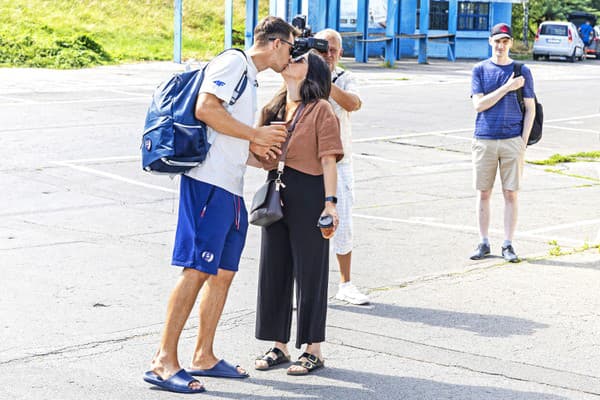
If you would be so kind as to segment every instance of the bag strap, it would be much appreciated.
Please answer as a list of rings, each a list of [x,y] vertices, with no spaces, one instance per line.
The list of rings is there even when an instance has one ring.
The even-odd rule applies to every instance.
[[[516,90],[517,99],[521,111],[524,115],[525,109],[525,107],[523,97],[523,91],[522,87]],[[515,78],[522,75],[522,64],[515,61],[513,64],[513,68],[514,76]]]
[[[284,171],[285,161],[288,149],[288,145],[291,138],[291,135],[294,130],[297,123],[305,107],[305,103],[301,103],[296,110],[294,114],[294,117],[290,126],[287,130],[288,131],[288,135],[282,147],[283,148],[282,152],[277,168],[277,178],[275,179],[276,187],[278,191],[280,186],[285,187],[281,180],[281,177]]]
[[[302,104],[299,105],[294,114],[294,117],[290,126],[287,130],[288,131],[288,135],[284,144],[282,147],[283,149],[282,154],[280,158],[280,163],[282,162],[284,163],[286,158],[288,147],[289,142],[291,138],[291,135],[295,128],[297,122],[305,106],[303,102]],[[283,167],[281,169],[283,172]]]
[[[333,78],[332,83],[335,83],[337,79],[341,77],[345,72],[345,70],[343,70]]]

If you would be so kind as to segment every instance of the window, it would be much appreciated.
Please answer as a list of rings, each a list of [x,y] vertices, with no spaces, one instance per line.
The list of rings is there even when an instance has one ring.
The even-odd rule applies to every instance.
[[[429,29],[436,30],[448,30],[448,0],[433,0],[430,2],[429,21]],[[416,29],[420,29],[420,5],[421,1],[417,0],[416,19]]]
[[[542,24],[540,35],[545,35],[564,36],[568,36],[568,30],[566,25],[560,25]]]
[[[448,1],[431,1],[430,6],[430,29],[435,30],[448,30]]]
[[[458,2],[458,21],[457,28],[458,30],[477,31],[485,31],[489,30],[489,3],[479,2]]]

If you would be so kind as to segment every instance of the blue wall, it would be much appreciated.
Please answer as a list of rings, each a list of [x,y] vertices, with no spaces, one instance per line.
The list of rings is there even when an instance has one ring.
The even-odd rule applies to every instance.
[[[488,43],[489,31],[460,31],[456,31],[456,58],[463,58],[486,59],[492,54]],[[411,33],[416,31],[416,10],[417,0],[400,0],[401,13],[400,18],[400,31],[404,33]],[[503,22],[510,23],[512,14],[512,3],[495,3],[490,3],[489,28],[498,23]],[[418,41],[411,39],[400,39],[400,57],[415,57],[418,53]],[[428,41],[428,56],[434,58],[446,58],[448,53],[448,45],[442,42]],[[383,56],[385,45],[383,41],[374,43],[369,43],[368,50],[370,57]],[[354,37],[345,37],[343,41],[344,55],[349,56],[354,56]],[[381,35],[386,32],[381,28],[369,28],[369,35]],[[340,31],[354,31],[355,28],[348,26],[341,26]],[[445,31],[429,30],[430,35],[448,33]]]

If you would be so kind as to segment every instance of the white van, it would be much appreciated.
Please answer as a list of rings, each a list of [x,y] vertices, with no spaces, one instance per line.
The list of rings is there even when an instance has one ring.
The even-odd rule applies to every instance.
[[[541,57],[548,59],[553,56],[566,57],[569,61],[573,62],[577,59],[581,60],[585,57],[584,52],[584,45],[574,24],[570,22],[554,21],[545,21],[539,27],[535,39],[533,50],[533,59],[536,60]]]

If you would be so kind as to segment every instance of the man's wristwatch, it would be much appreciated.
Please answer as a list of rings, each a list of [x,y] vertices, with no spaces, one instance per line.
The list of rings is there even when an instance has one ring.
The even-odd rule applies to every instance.
[[[325,198],[325,202],[331,202],[336,205],[338,200],[336,196],[328,196],[326,197]]]

